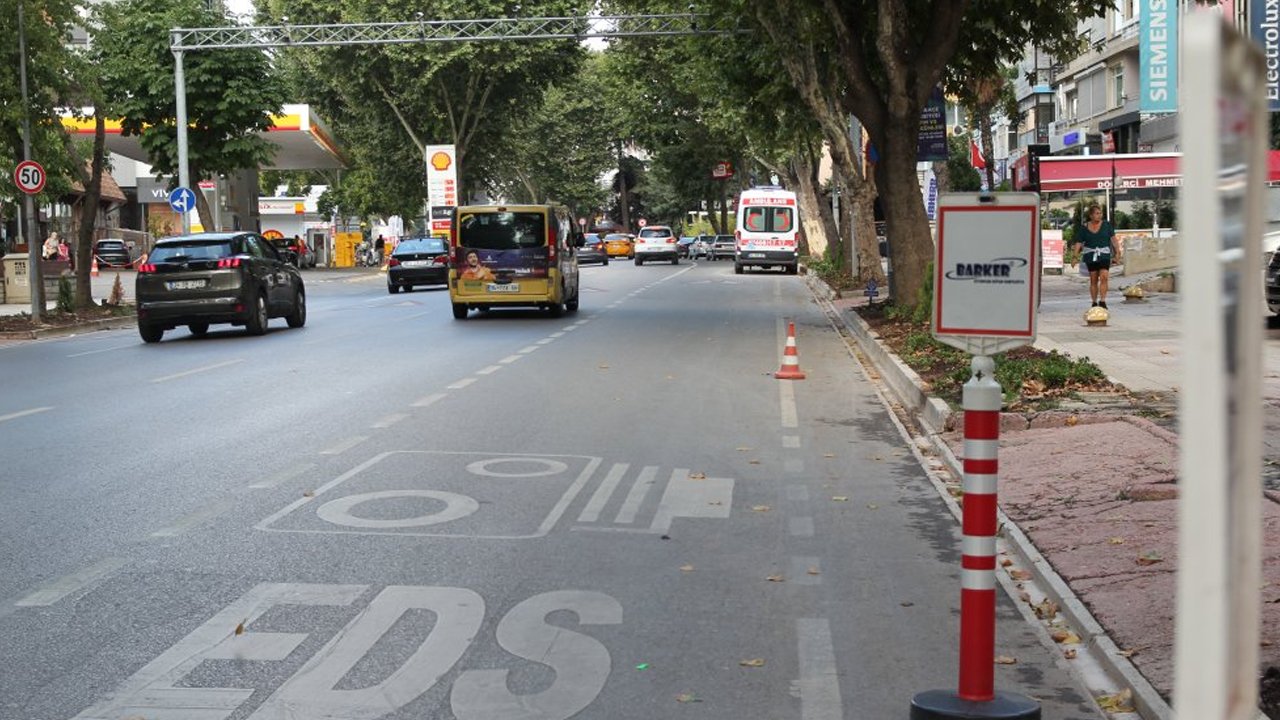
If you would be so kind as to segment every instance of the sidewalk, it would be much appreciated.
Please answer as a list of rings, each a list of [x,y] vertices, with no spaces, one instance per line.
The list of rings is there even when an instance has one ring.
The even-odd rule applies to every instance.
[[[1025,570],[1057,605],[1067,626],[1082,638],[1081,653],[1090,652],[1115,683],[1132,687],[1136,707],[1147,720],[1170,717],[1168,703],[1173,681],[1177,507],[1178,437],[1176,433],[1177,389],[1181,378],[1179,298],[1176,294],[1151,294],[1141,303],[1125,302],[1117,289],[1134,281],[1117,277],[1109,299],[1111,317],[1106,327],[1088,327],[1082,317],[1089,305],[1087,279],[1069,276],[1045,276],[1036,347],[1088,358],[1131,393],[1103,394],[1032,416],[1006,414],[1001,430],[1000,499],[1015,563],[1004,570],[1016,580]],[[1272,493],[1272,500],[1262,498],[1265,548],[1261,653],[1263,667],[1280,666],[1280,494]],[[865,299],[833,299],[833,308],[891,386],[910,381],[912,374],[893,358],[886,359],[867,346],[879,343],[854,311]],[[963,444],[960,430],[940,431],[936,407],[927,413],[917,398],[898,398],[916,417],[958,480]],[[1265,427],[1280,427],[1280,348],[1273,332],[1266,335]],[[1280,460],[1280,441],[1269,431],[1265,458]]]

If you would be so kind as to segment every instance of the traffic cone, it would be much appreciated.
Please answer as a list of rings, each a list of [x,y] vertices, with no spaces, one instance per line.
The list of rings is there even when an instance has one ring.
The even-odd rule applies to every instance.
[[[798,353],[796,344],[794,322],[788,322],[788,335],[784,350],[784,355],[781,368],[773,375],[777,379],[800,380],[806,379],[806,375],[800,368],[798,362]]]
[[[97,258],[95,254],[92,259],[91,268],[91,277],[99,277],[99,268]]]

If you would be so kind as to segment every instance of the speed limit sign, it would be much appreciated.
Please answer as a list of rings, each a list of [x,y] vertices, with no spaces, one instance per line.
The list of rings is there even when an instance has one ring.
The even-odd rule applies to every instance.
[[[44,169],[37,161],[27,160],[18,164],[14,172],[14,182],[21,191],[28,194],[38,194],[44,188],[46,180],[46,174]]]

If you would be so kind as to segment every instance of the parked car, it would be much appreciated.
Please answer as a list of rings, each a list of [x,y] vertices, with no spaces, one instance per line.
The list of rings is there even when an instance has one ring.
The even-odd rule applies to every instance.
[[[677,242],[677,252],[678,256],[688,258],[690,255],[690,247],[697,238],[693,236],[681,236]]]
[[[316,255],[310,246],[300,238],[286,238],[283,237],[269,240],[277,249],[281,250],[286,259],[291,260],[298,268],[314,268],[316,264]]]
[[[425,237],[405,238],[396,247],[388,259],[388,292],[393,295],[403,289],[410,291],[417,285],[444,285],[448,282],[449,252],[444,238]]]
[[[100,267],[110,268],[114,267],[129,268],[133,266],[134,260],[130,249],[125,241],[117,239],[103,239],[95,242],[93,252]]]
[[[703,258],[712,259],[711,250],[714,239],[714,236],[708,235],[698,235],[689,248],[690,258]]]
[[[611,257],[623,257],[629,259],[634,258],[634,236],[624,233],[610,233],[604,237],[607,254]]]
[[[726,259],[734,259],[736,251],[736,244],[734,235],[715,235],[711,251],[713,260]]]
[[[636,239],[634,250],[634,260],[637,267],[648,261],[669,261],[673,264],[679,264],[679,259],[676,247],[676,239],[670,227],[661,225],[651,225],[641,229]]]
[[[300,271],[284,258],[272,243],[253,232],[224,232],[172,237],[158,241],[145,262],[139,266],[135,284],[138,330],[146,343],[159,343],[165,331],[184,324],[197,337],[205,335],[211,324],[228,324],[245,327],[250,335],[264,335],[271,317],[284,317],[289,327],[300,329],[306,322],[305,289]]]
[[[1280,252],[1273,251],[1269,253],[1269,259],[1266,267],[1265,284],[1265,294],[1268,310],[1274,315],[1280,315]],[[1276,322],[1274,319],[1268,322]]]
[[[602,265],[608,265],[609,261],[609,256],[606,249],[604,240],[597,233],[588,233],[584,237],[582,246],[577,251],[579,264],[594,263],[599,263]]]

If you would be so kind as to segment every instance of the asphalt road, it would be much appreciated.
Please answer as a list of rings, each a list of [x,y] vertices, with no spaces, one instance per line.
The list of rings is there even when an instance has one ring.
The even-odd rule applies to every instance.
[[[498,311],[455,322],[443,290],[389,295],[377,277],[308,273],[309,320],[299,331],[276,319],[264,338],[216,327],[200,341],[178,329],[153,346],[124,330],[0,347],[5,382],[0,399],[0,492],[6,512],[0,542],[0,717],[18,720],[280,718],[492,720],[534,718],[813,720],[905,718],[915,692],[955,686],[959,560],[957,527],[885,407],[797,276],[733,273],[729,262],[584,268],[581,311],[556,320],[532,311]],[[1096,718],[1081,690],[1002,594],[997,652],[1018,662],[997,667],[997,687],[1041,698],[1046,719]],[[804,381],[775,381],[788,319],[795,319]]]

